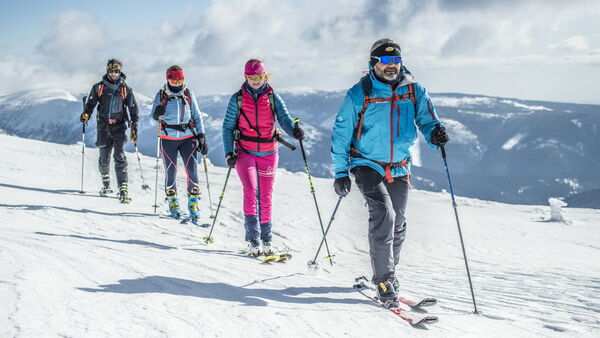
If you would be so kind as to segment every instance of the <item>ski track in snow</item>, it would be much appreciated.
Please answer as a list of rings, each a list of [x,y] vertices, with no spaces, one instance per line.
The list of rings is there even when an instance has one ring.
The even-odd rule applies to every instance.
[[[0,168],[0,300],[0,337],[62,336],[271,336],[390,336],[391,332],[404,336],[460,337],[600,336],[600,273],[597,262],[600,255],[600,211],[588,209],[564,209],[571,225],[543,221],[545,207],[512,205],[462,198],[457,201],[480,315],[475,317],[449,195],[412,190],[408,208],[408,231],[398,271],[403,295],[414,297],[427,296],[438,297],[438,305],[425,310],[440,317],[440,322],[423,329],[414,328],[366,300],[351,288],[354,276],[371,275],[366,234],[367,210],[355,186],[349,197],[343,200],[327,239],[336,264],[332,267],[328,264],[324,245],[317,271],[307,269],[306,262],[313,259],[321,234],[306,176],[280,171],[274,191],[274,245],[290,247],[294,258],[286,264],[265,265],[237,253],[244,246],[241,204],[241,184],[233,171],[213,233],[215,243],[207,245],[201,240],[210,230],[153,215],[154,191],[143,191],[135,154],[128,154],[132,204],[120,205],[117,199],[95,196],[95,189],[101,184],[96,171],[97,149],[86,148],[85,195],[78,194],[80,181],[81,145],[64,146],[0,135],[3,162]],[[325,227],[337,199],[332,190],[332,179],[313,179]],[[210,166],[212,200],[215,211],[227,169]],[[202,223],[211,222],[203,172],[199,173],[204,197],[201,201]],[[154,190],[154,158],[143,157],[144,177]],[[185,180],[181,171],[177,185],[184,188]],[[166,214],[166,205],[160,201],[159,213]]]

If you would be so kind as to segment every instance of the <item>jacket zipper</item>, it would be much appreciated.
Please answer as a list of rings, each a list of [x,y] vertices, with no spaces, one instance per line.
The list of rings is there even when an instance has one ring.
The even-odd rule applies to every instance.
[[[390,108],[390,163],[393,163],[394,151],[394,147],[393,149],[394,144],[393,139],[393,111],[395,107],[395,92],[392,86],[390,86],[390,87],[392,91],[392,100]]]
[[[258,138],[260,133],[259,130],[259,126],[258,101],[258,99],[260,96],[256,98],[252,97],[254,101],[255,105],[256,126],[257,136]],[[260,144],[261,143],[257,142],[257,151],[260,151]]]

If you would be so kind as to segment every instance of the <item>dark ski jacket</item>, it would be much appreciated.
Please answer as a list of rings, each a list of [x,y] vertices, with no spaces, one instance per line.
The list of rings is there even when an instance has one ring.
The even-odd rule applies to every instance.
[[[98,110],[97,121],[98,128],[102,128],[110,125],[121,126],[127,121],[131,121],[133,123],[137,123],[138,119],[138,106],[132,89],[125,83],[126,75],[123,72],[115,84],[110,82],[106,73],[101,81],[95,84],[90,91],[85,108],[85,112],[91,116],[97,105],[97,112]],[[126,111],[128,109],[129,116]]]

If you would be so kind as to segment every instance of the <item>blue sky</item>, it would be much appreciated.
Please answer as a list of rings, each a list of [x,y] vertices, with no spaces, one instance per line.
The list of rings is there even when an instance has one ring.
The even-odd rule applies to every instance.
[[[186,80],[197,94],[234,92],[241,85],[244,60],[253,57],[263,58],[274,78],[271,83],[275,88],[308,87],[330,90],[346,89],[352,86],[366,69],[370,45],[379,38],[389,37],[398,41],[402,48],[405,64],[431,92],[457,92],[529,99],[600,104],[600,86],[596,83],[600,75],[600,1],[590,0],[562,1],[554,0],[502,1],[450,0],[419,1],[415,0],[378,1],[360,0],[298,1],[250,0],[169,2],[161,1],[55,1],[19,2],[0,0],[0,79],[0,94],[35,88],[60,88],[79,93],[85,92],[102,76],[106,59],[116,56],[124,61],[129,84],[138,92],[151,97],[164,82],[164,69],[173,64],[181,64],[186,72]]]

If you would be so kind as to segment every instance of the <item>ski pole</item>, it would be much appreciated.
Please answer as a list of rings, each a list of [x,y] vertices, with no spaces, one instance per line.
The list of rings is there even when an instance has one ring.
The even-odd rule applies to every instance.
[[[321,217],[320,213],[313,183],[308,164],[307,159],[306,153],[304,149],[302,140],[299,140],[299,142],[305,166],[306,173],[307,173],[310,186],[311,192],[313,196],[318,217],[320,225],[324,238],[326,249],[328,255],[327,257],[330,261],[331,266],[333,266],[332,256],[329,249],[328,244],[325,238],[325,231]],[[294,119],[294,125],[296,129],[299,125],[300,119]]]
[[[206,178],[207,189],[209,197],[210,217],[210,218],[214,218],[213,211],[212,200],[210,192],[209,181],[208,176],[208,172],[206,160],[206,156],[202,154],[204,165],[204,167]],[[190,130],[198,142],[198,146],[196,148],[199,152],[200,143],[200,139],[198,135],[193,128],[190,127]]]
[[[134,147],[136,154],[139,166],[141,176],[142,180],[142,190],[146,190],[150,189],[150,186],[145,183],[145,179],[144,179],[142,167],[138,149],[137,144],[137,142],[135,142],[134,145]]]
[[[326,236],[329,230],[334,219],[341,201],[343,197],[341,196],[340,195],[337,202],[328,225],[324,233],[316,254],[314,259],[313,260],[308,262],[308,266],[310,267],[314,267],[317,265],[316,261],[317,259],[324,242],[326,243]]]
[[[85,150],[85,131],[86,123],[82,121],[82,160],[81,181],[81,186],[80,193],[83,194],[85,193],[83,189],[84,175],[84,170]],[[84,113],[86,108],[87,95],[82,98],[84,110],[83,109]]]
[[[215,218],[215,215],[213,215],[213,207],[210,189],[209,183],[209,179],[208,172],[206,156],[204,154],[203,156],[203,161],[204,169],[206,176],[206,182],[209,199],[210,214],[210,218]]]
[[[161,128],[162,116],[159,116],[157,120],[157,140],[156,157],[155,178],[155,187],[154,210],[155,215],[156,213],[157,207],[158,207],[157,203],[158,181],[158,172],[159,164],[161,140],[160,137]]]
[[[444,145],[440,145],[441,154],[443,159],[450,190],[452,202],[459,234],[463,255],[464,260],[467,274],[474,307],[474,313],[478,314],[471,277],[464,243],[461,229],[457,210],[457,206],[450,177],[447,161],[445,148]]]
[[[225,182],[223,188],[223,189],[219,198],[219,202],[216,211],[210,231],[208,235],[203,238],[206,244],[209,244],[214,242],[214,238],[211,237],[217,218],[221,205],[224,195],[228,181],[232,168],[230,166],[227,172]]]

